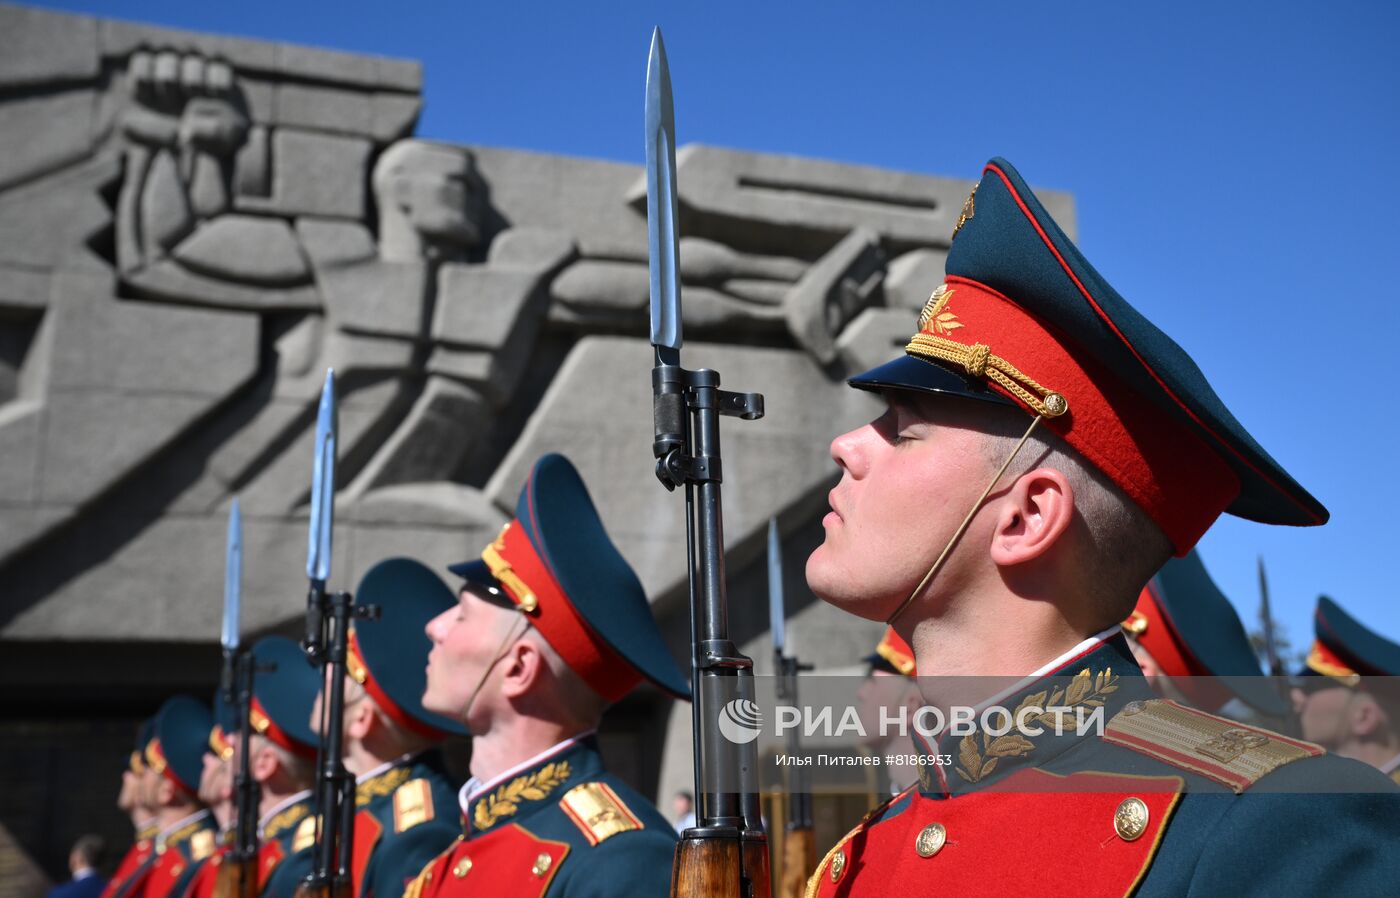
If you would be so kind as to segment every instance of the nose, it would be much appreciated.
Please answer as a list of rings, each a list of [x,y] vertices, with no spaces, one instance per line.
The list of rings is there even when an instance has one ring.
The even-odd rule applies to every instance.
[[[429,620],[425,627],[425,634],[433,644],[437,644],[441,642],[441,635],[444,620],[451,611],[451,609],[438,615]]]
[[[1294,712],[1300,715],[1307,700],[1306,692],[1294,686],[1291,690],[1291,698]]]
[[[868,424],[855,430],[849,431],[836,437],[830,444],[830,456],[837,465],[857,479],[865,475],[866,463],[866,455],[863,447],[862,434],[870,429]]]

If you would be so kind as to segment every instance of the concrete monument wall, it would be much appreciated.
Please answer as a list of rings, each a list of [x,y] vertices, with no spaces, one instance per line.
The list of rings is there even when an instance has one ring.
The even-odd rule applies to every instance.
[[[579,465],[614,539],[639,572],[679,658],[686,655],[684,504],[652,479],[644,184],[640,166],[413,138],[422,98],[418,63],[193,33],[0,5],[0,675],[19,686],[6,700],[32,718],[107,710],[134,716],[177,688],[213,689],[227,504],[238,495],[245,519],[245,632],[295,628],[303,610],[306,512],[316,397],[326,368],[335,368],[341,391],[334,586],[349,587],[377,560],[405,553],[438,567],[474,554],[509,519],[523,476],[541,452],[564,451]],[[689,145],[678,153],[687,364],[720,369],[729,388],[764,392],[768,413],[762,421],[725,423],[725,519],[737,636],[766,660],[761,549],[767,519],[776,515],[784,535],[794,638],[805,659],[826,669],[848,666],[872,646],[879,628],[845,618],[808,597],[800,575],[836,472],[826,449],[831,436],[872,416],[874,401],[844,386],[844,377],[892,356],[914,331],[916,314],[940,278],[954,221],[973,182],[783,156]],[[612,743],[644,788],[681,788],[688,779],[688,738],[672,738],[660,770],[659,696],[640,696],[620,710],[636,738]],[[1069,196],[1041,194],[1060,222],[1074,220]],[[115,789],[118,755],[98,782],[104,808]],[[60,834],[19,833],[30,847]],[[188,676],[207,657],[206,679]]]

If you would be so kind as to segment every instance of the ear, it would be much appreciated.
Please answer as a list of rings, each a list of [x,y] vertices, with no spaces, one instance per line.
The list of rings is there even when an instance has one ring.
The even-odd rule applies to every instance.
[[[362,741],[370,734],[377,724],[376,706],[372,697],[365,695],[362,699],[355,702],[345,708],[345,732],[348,737]]]
[[[1013,566],[1036,559],[1046,552],[1066,533],[1073,518],[1074,504],[1073,490],[1064,474],[1053,468],[1039,468],[1020,476],[1000,499],[996,501],[997,515],[990,550],[992,561],[999,566]]]
[[[520,639],[515,641],[502,660],[502,678],[501,693],[510,699],[526,694],[541,677],[547,665],[542,652],[530,639]]]
[[[1352,702],[1350,714],[1350,723],[1352,732],[1358,736],[1370,736],[1376,733],[1384,724],[1383,715],[1379,706],[1370,696],[1362,694],[1360,700]]]

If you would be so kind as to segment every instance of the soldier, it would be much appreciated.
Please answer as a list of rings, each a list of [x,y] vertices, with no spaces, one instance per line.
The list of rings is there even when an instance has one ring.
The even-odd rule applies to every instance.
[[[912,651],[902,638],[890,627],[886,628],[874,652],[863,659],[868,666],[868,673],[856,697],[862,725],[866,735],[862,744],[875,756],[910,755],[907,736],[901,737],[898,728],[882,726],[881,714],[896,718],[903,707],[906,719],[910,719],[921,704],[916,681],[916,666]],[[899,793],[916,780],[915,765],[899,762],[894,764],[882,763],[877,769],[885,771],[885,792],[880,796],[880,800]]]
[[[1169,560],[1141,592],[1134,610],[1123,624],[1133,655],[1157,692],[1215,714],[1232,699],[1237,698],[1256,711],[1273,718],[1286,718],[1290,710],[1277,684],[1265,676],[1234,607],[1211,579],[1195,549],[1182,558]]]
[[[809,894],[850,896],[946,894],[1205,895],[1382,894],[1400,877],[1393,847],[1400,835],[1400,793],[1375,771],[1314,746],[1153,697],[1120,631],[1145,582],[1173,554],[1184,555],[1223,510],[1268,523],[1321,524],[1328,513],[1262,450],[1230,414],[1185,353],[1113,291],[1066,237],[1011,166],[994,159],[957,220],[943,283],[930,298],[904,356],[851,380],[882,395],[888,410],[870,424],[835,438],[830,449],[843,475],[831,494],[824,541],[807,560],[807,582],[820,598],[868,619],[890,622],[914,649],[922,693],[936,709],[945,691],[974,675],[1015,679],[1002,690],[982,686],[972,726],[930,725],[919,784],[881,807],[827,853],[809,884]],[[1340,794],[1289,795],[1321,788]]]
[[[209,811],[197,798],[204,749],[211,724],[210,710],[193,697],[180,695],[168,700],[156,715],[151,738],[146,746],[143,785],[146,803],[154,809],[160,829],[154,840],[154,860],[137,874],[128,894],[136,898],[178,898],[184,893],[199,863],[214,853],[216,839],[214,823]]]
[[[536,463],[520,496],[514,519],[476,560],[451,568],[465,580],[456,606],[431,621],[427,631],[434,647],[429,655],[424,707],[462,720],[473,736],[471,778],[458,797],[466,830],[463,839],[431,863],[410,886],[405,898],[454,898],[471,895],[550,896],[665,896],[677,834],[652,804],[602,767],[594,732],[606,707],[646,679],[675,697],[689,698],[687,683],[667,651],[638,578],[609,539],[578,473],[562,455],[546,455]]]
[[[318,690],[318,676],[294,641],[281,636],[268,636],[253,645],[252,654],[256,667],[250,713],[249,772],[260,788],[257,869],[258,890],[264,898],[291,898],[300,884],[313,871],[316,820],[312,813],[317,737],[309,725],[310,712]],[[229,762],[234,770],[240,762],[236,743]]]
[[[130,817],[134,830],[134,842],[119,863],[100,898],[125,898],[132,878],[153,856],[154,838],[159,828],[153,813],[145,804],[142,784],[145,770],[144,749],[151,737],[154,719],[147,719],[138,726],[136,745],[128,759],[128,767],[123,770],[122,783],[117,802],[118,808]]]
[[[1294,706],[1298,713],[1303,737],[1315,741],[1337,754],[1370,764],[1400,785],[1400,680],[1400,646],[1368,629],[1327,596],[1318,599],[1314,618],[1315,640],[1293,690]]]
[[[440,747],[448,735],[467,735],[459,723],[424,709],[421,702],[426,683],[425,666],[430,645],[424,630],[429,621],[457,604],[453,594],[436,574],[418,562],[400,557],[376,564],[363,578],[356,593],[357,602],[381,607],[379,620],[356,620],[349,635],[343,731],[344,765],[358,777],[352,879],[355,895],[397,898],[425,865],[462,834],[455,810],[456,792],[447,773]],[[320,725],[320,700],[313,712],[313,725]]]
[[[236,729],[236,710],[225,702],[221,689],[216,694],[213,704],[212,724],[203,758],[203,765],[197,796],[210,809],[218,828],[217,844],[213,853],[198,866],[185,893],[186,898],[212,898],[219,868],[232,846],[234,836],[233,775],[230,764],[234,749],[231,735]]]

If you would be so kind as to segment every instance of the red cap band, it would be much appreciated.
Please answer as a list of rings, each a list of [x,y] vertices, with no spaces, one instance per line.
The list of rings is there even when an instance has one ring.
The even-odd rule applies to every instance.
[[[992,354],[1068,401],[1068,411],[1045,422],[1135,502],[1165,533],[1179,555],[1185,555],[1239,493],[1240,483],[1232,468],[1191,429],[1124,385],[1111,372],[1073,347],[1073,342],[1000,293],[980,283],[952,275],[946,279],[949,295],[925,326],[925,334],[969,347],[982,346],[982,357]],[[989,382],[991,387],[1026,406],[1024,401],[997,383]]]
[[[1349,686],[1357,686],[1360,681],[1360,675],[1344,660],[1319,640],[1314,640],[1306,660],[1307,666],[1315,672],[1334,678]]]
[[[418,735],[436,741],[441,741],[447,738],[446,733],[426,723],[416,719],[392,700],[375,679],[359,648],[356,632],[352,624],[348,639],[347,670],[356,681],[365,687],[368,694],[383,712],[397,724]]]
[[[892,628],[887,626],[883,635],[875,650],[876,654],[885,660],[901,674],[910,677],[917,676],[915,656],[910,647]]]
[[[609,702],[617,701],[641,681],[641,674],[593,631],[574,607],[543,559],[538,554],[518,520],[513,520],[483,553],[483,557],[506,593],[560,656],[592,689]]]
[[[255,731],[269,739],[277,745],[294,754],[306,758],[315,758],[316,748],[305,745],[293,738],[283,730],[268,716],[256,697],[251,701],[250,716],[250,723]]]
[[[145,753],[148,766],[189,795],[194,795],[197,790],[197,784],[192,786],[183,782],[165,758],[159,738],[153,738],[147,745]]]
[[[1151,583],[1142,590],[1133,615],[1123,626],[1150,655],[1164,674],[1174,679],[1174,685],[1196,705],[1206,710],[1215,711],[1227,703],[1233,696],[1194,655],[1174,627],[1158,601]]]

